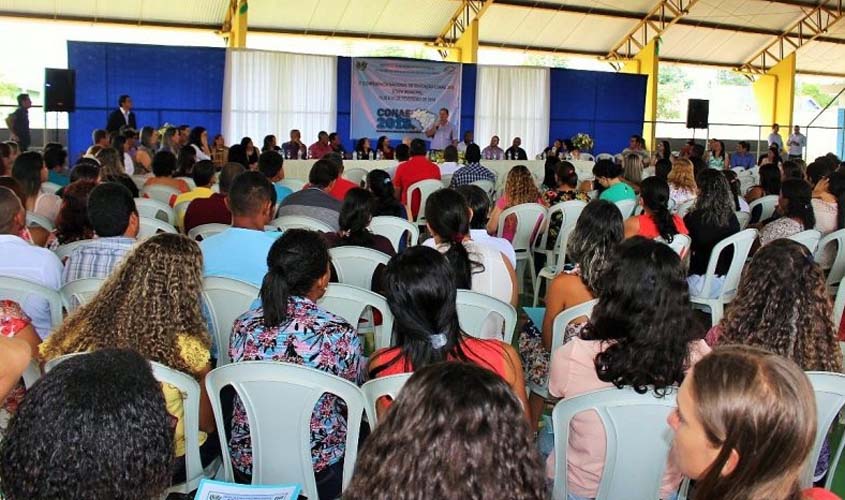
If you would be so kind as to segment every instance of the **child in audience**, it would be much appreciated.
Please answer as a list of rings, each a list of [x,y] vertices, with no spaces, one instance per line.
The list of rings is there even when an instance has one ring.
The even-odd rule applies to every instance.
[[[677,254],[664,244],[636,236],[621,244],[616,258],[607,271],[599,301],[581,335],[552,353],[549,392],[554,396],[566,398],[605,388],[630,386],[639,392],[653,391],[659,396],[671,391],[671,386],[679,384],[694,363],[710,350],[697,332],[690,303],[684,269]],[[568,483],[571,499],[595,498],[603,469],[606,444],[605,431],[598,416],[591,411],[573,417],[568,452]],[[670,459],[661,487],[660,498],[669,498],[679,487],[681,476],[675,464]]]
[[[698,362],[681,386],[677,400],[677,409],[668,419],[675,433],[673,452],[674,461],[685,475],[697,481],[691,498],[729,500],[804,500],[836,497],[822,490],[801,491],[799,482],[803,467],[814,444],[817,423],[815,399],[811,385],[799,366],[785,358],[754,348],[734,346],[717,349]]]
[[[0,448],[0,481],[6,500],[50,499],[55,500],[128,500],[158,498],[170,484],[173,459],[173,426],[159,385],[153,375],[149,364],[135,351],[108,348],[66,360],[47,374],[30,390],[13,420]]]
[[[501,378],[487,370],[467,363],[446,362],[433,364],[417,370],[404,387],[390,411],[365,443],[359,454],[354,476],[343,496],[344,500],[401,500],[423,498],[538,500],[546,498],[539,457],[529,428],[520,417],[523,411],[520,401]]]

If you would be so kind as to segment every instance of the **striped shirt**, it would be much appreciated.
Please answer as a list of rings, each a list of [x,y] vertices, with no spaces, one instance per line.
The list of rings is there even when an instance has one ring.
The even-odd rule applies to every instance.
[[[74,250],[68,258],[63,271],[62,282],[67,283],[84,278],[106,278],[119,263],[135,243],[135,239],[122,236],[99,238]]]

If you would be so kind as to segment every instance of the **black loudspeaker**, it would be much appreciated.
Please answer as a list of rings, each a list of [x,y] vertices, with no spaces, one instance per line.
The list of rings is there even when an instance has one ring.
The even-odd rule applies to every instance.
[[[44,101],[45,111],[50,112],[71,112],[75,111],[75,70],[45,68],[45,88]]]
[[[687,128],[698,129],[705,129],[709,127],[709,101],[700,99],[688,99],[687,121],[686,124]]]

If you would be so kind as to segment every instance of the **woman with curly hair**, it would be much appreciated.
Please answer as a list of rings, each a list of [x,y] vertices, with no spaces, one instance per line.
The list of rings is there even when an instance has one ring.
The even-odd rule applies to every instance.
[[[536,184],[533,176],[526,166],[516,165],[509,171],[506,181],[504,194],[496,202],[486,229],[490,235],[496,235],[499,227],[501,213],[507,209],[521,204],[536,203],[546,205]],[[507,220],[503,221],[504,225],[502,236],[511,242],[516,233],[517,220],[515,216],[511,216]]]
[[[698,188],[694,174],[694,168],[692,162],[687,159],[678,159],[674,163],[666,179],[670,187],[670,199],[674,201],[676,207],[691,200],[695,199],[698,194]]]
[[[184,236],[173,234],[159,234],[146,240],[129,253],[102,286],[96,296],[69,316],[41,347],[42,359],[46,361],[66,354],[99,350],[112,347],[136,350],[145,358],[193,376],[200,385],[200,442],[204,465],[215,457],[217,439],[206,435],[215,430],[215,423],[203,380],[210,369],[210,340],[201,311],[202,255],[197,243]],[[185,448],[182,395],[176,388],[166,384],[162,386],[168,411],[177,422],[174,440],[175,457],[184,457]]]
[[[0,478],[5,498],[9,500],[55,499],[125,500],[158,498],[170,484],[174,432],[161,390],[148,363],[135,351],[110,348],[66,360],[48,373],[32,388],[20,407],[0,447]]]
[[[779,238],[786,238],[802,231],[814,228],[816,222],[812,204],[812,189],[806,181],[798,179],[788,179],[782,183],[777,209],[780,218],[766,224],[760,232],[759,239],[761,245],[765,245]]]
[[[359,454],[354,476],[343,496],[344,500],[403,500],[419,498],[458,498],[470,500],[501,498],[516,500],[540,500],[547,497],[540,462],[530,429],[520,417],[522,410],[519,400],[504,381],[489,371],[467,363],[446,362],[434,364],[416,371],[403,388],[391,410],[366,441]]]
[[[598,303],[582,333],[552,354],[548,391],[554,396],[566,398],[605,388],[629,386],[641,394],[653,390],[659,397],[671,391],[671,387],[682,382],[687,371],[711,349],[700,338],[692,312],[684,269],[678,255],[666,245],[640,237],[635,237],[621,244],[616,257],[607,269]],[[568,484],[575,498],[595,498],[603,469],[606,437],[600,418],[593,412],[585,412],[572,419],[568,453]],[[659,498],[667,498],[675,492],[682,478],[673,459],[669,460]]]
[[[56,220],[55,239],[56,245],[61,245],[77,241],[94,238],[94,231],[87,214],[87,203],[89,194],[96,186],[95,182],[83,180],[69,184],[64,190],[61,207]]]
[[[651,177],[644,180],[641,185],[640,202],[644,214],[630,217],[624,222],[625,237],[641,236],[651,239],[660,238],[667,243],[671,243],[676,234],[688,235],[688,231],[683,219],[669,211],[668,205],[670,189],[667,182],[657,177]]]
[[[602,200],[595,200],[584,208],[568,240],[567,255],[575,264],[574,268],[566,269],[549,284],[545,300],[546,308],[541,331],[529,320],[519,338],[519,350],[524,360],[526,377],[530,382],[542,386],[547,384],[549,359],[553,334],[553,323],[556,316],[563,311],[593,299],[601,292],[601,281],[607,268],[623,238],[623,223],[621,214],[615,204]],[[543,409],[544,399],[539,395],[532,392],[529,398],[532,422],[535,426]],[[579,335],[587,318],[578,318],[566,327],[564,343]]]

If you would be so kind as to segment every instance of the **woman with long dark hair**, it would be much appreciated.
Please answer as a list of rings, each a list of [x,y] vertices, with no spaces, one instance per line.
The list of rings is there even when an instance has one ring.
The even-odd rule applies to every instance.
[[[178,167],[176,177],[192,177],[194,164],[198,161],[197,151],[194,145],[189,144],[180,149],[177,159]]]
[[[686,373],[709,349],[700,336],[690,303],[684,268],[677,254],[666,245],[640,237],[635,237],[621,244],[617,255],[604,275],[603,288],[590,320],[580,335],[552,354],[548,391],[554,396],[566,398],[609,387],[631,387],[639,393],[653,392],[662,397],[683,380]],[[567,453],[569,491],[578,497],[595,498],[604,465],[605,432],[599,416],[592,412],[583,412],[572,419],[569,449]],[[663,480],[659,498],[669,498],[676,490],[682,478],[674,460],[670,458]]]
[[[667,182],[657,177],[651,177],[644,180],[641,185],[640,202],[643,208],[644,214],[625,219],[625,237],[640,236],[652,239],[660,237],[667,243],[671,243],[676,234],[689,234],[682,218],[669,212],[668,205],[670,190]]]
[[[741,193],[741,185],[737,173],[732,170],[723,170],[722,173],[727,180],[732,194],[734,210],[736,212],[743,212],[750,213],[749,205]]]
[[[378,140],[376,149],[377,155],[381,154],[381,159],[389,160],[390,159],[394,159],[394,149],[390,146],[390,142],[387,136],[381,136]]]
[[[711,147],[708,157],[708,167],[713,169],[722,170],[730,166],[730,154],[725,151],[724,141],[713,139],[709,142]]]
[[[261,305],[246,312],[235,321],[228,351],[234,363],[245,361],[276,360],[308,366],[357,383],[362,354],[362,347],[355,328],[342,318],[323,309],[316,303],[324,294],[329,283],[330,254],[321,234],[303,229],[290,229],[278,238],[271,248],[267,257],[268,271],[263,281],[260,294]],[[311,419],[311,456],[320,498],[335,498],[340,495],[346,427],[345,405],[334,396],[324,395],[318,401]],[[240,480],[249,479],[252,473],[252,447],[246,411],[240,400],[236,397],[230,442],[235,473]]]
[[[22,200],[25,209],[54,221],[57,216],[61,206],[61,199],[54,194],[41,193],[41,185],[48,180],[48,170],[41,155],[34,151],[27,151],[17,156],[12,167],[12,176],[20,185],[25,196]]]
[[[250,169],[254,169],[254,167],[258,162],[259,157],[259,153],[258,149],[254,147],[252,139],[249,137],[243,137],[240,144],[244,149],[244,151],[247,157],[248,163],[246,166]]]
[[[797,179],[788,179],[782,183],[780,196],[778,200],[777,211],[781,217],[765,225],[759,235],[760,244],[764,245],[779,238],[786,238],[802,231],[815,228],[815,217],[812,205],[812,189],[806,181]]]
[[[188,141],[188,145],[192,147],[195,151],[195,161],[211,160],[211,151],[208,142],[208,133],[205,127],[197,126],[192,128],[189,134]]]
[[[277,144],[277,140],[276,136],[271,134],[272,135],[266,135],[263,140],[263,145],[260,152],[275,151],[281,151],[281,148]]]
[[[845,173],[837,171],[818,181],[813,190],[811,201],[816,221],[815,229],[819,230],[824,236],[838,229],[845,228]],[[832,245],[823,253],[819,263],[824,267],[829,267],[835,256],[835,249]]]
[[[773,195],[779,195],[781,186],[781,172],[777,165],[773,164],[766,164],[759,167],[758,171],[759,175],[759,185],[749,188],[745,196],[747,202],[752,202],[764,196]]]
[[[371,154],[375,157],[375,154],[371,147],[370,139],[365,137],[358,140],[356,144],[355,151],[356,156],[358,159],[367,160],[371,159]]]
[[[87,203],[89,194],[96,186],[95,182],[83,180],[71,183],[64,190],[61,209],[56,219],[55,242],[56,246],[78,241],[94,238],[94,231],[87,214]]]
[[[375,196],[373,211],[372,209],[373,216],[392,216],[407,219],[407,209],[397,200],[391,177],[385,170],[376,169],[369,172],[366,178],[366,183],[367,189]]]

